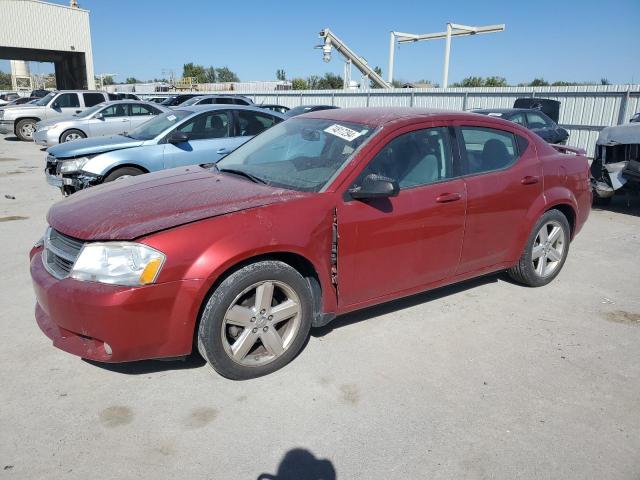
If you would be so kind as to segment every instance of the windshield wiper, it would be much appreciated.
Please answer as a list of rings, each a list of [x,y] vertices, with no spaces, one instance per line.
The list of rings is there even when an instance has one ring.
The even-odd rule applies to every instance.
[[[266,181],[252,174],[242,170],[229,168],[219,168],[216,164],[215,166],[216,170],[222,173],[229,173],[239,175],[247,178],[255,183],[263,184],[267,184]]]

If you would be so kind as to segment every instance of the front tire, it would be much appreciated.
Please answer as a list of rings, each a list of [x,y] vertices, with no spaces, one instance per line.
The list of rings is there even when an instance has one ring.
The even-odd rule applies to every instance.
[[[19,121],[16,125],[15,133],[18,138],[22,141],[32,142],[36,124],[37,121],[33,119],[24,119]]]
[[[516,281],[528,286],[537,287],[550,283],[560,272],[567,258],[570,241],[570,227],[567,219],[563,213],[554,209],[544,213],[536,223],[528,240],[524,251],[517,264],[508,271],[509,276]]]
[[[299,353],[308,338],[313,311],[312,294],[307,281],[292,267],[280,261],[261,261],[244,267],[227,277],[210,296],[202,313],[198,333],[198,348],[201,354],[220,375],[235,380],[250,379],[271,373],[285,366]]]
[[[104,178],[103,183],[105,183],[120,179],[123,179],[128,177],[140,175],[146,173],[138,168],[132,167],[123,167],[116,169],[110,173]]]
[[[84,138],[86,138],[86,134],[83,132],[79,130],[75,129],[71,129],[71,130],[66,131],[61,135],[60,139],[60,143],[64,143]]]

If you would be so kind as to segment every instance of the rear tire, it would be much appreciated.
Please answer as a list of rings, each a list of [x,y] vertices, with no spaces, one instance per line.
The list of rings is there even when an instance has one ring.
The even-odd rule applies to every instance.
[[[209,297],[201,316],[198,332],[198,351],[220,375],[235,380],[250,379],[271,373],[285,366],[299,353],[308,338],[313,311],[312,294],[307,281],[294,268],[280,261],[262,261],[245,266],[227,277]]]
[[[75,129],[71,129],[67,131],[66,131],[61,135],[60,139],[60,143],[64,143],[75,140],[85,138],[87,137],[85,133],[79,130]]]
[[[534,226],[521,257],[516,265],[507,271],[509,276],[517,282],[532,287],[538,287],[550,283],[560,272],[566,260],[568,254],[570,241],[570,228],[568,220],[563,213],[558,210],[552,209],[543,214]]]
[[[133,167],[123,167],[116,169],[110,173],[104,178],[103,183],[111,182],[118,179],[122,179],[127,177],[140,175],[146,173],[141,170],[137,168]]]
[[[35,131],[35,126],[38,120],[32,119],[24,119],[17,122],[15,132],[17,137],[22,141],[33,142],[33,134]]]

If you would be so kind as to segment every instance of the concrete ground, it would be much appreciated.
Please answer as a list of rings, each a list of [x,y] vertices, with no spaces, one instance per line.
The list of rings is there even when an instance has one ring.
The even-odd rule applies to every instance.
[[[276,373],[253,381],[235,382],[219,377],[196,357],[185,362],[148,362],[111,366],[92,364],[53,348],[34,322],[34,297],[29,279],[27,252],[44,231],[48,206],[61,198],[57,190],[46,185],[42,171],[45,155],[38,146],[0,135],[0,322],[0,479],[174,478],[195,479],[561,479],[639,479],[640,471],[640,209],[617,201],[610,210],[593,211],[589,222],[573,244],[563,272],[551,285],[534,290],[510,283],[503,275],[491,276],[347,316],[313,335],[305,349],[291,365]]]

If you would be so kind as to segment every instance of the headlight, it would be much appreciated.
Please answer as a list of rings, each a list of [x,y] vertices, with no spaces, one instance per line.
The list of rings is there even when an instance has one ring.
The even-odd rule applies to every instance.
[[[62,173],[73,173],[81,170],[84,165],[90,160],[87,156],[75,159],[69,160],[62,160],[60,172]]]
[[[142,244],[130,242],[109,242],[107,243],[90,243],[85,245],[81,251],[70,273],[70,277],[82,281],[90,281],[116,285],[137,286],[154,283],[160,271],[165,260],[164,254],[152,248]]]

